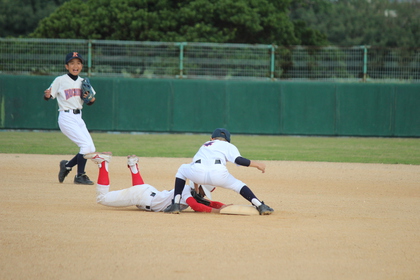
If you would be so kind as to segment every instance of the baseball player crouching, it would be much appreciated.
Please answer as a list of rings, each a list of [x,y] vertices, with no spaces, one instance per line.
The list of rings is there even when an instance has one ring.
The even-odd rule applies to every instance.
[[[56,99],[59,107],[59,113],[58,122],[61,132],[65,135],[79,147],[79,153],[74,156],[70,161],[62,160],[59,164],[59,170],[58,179],[61,184],[75,165],[77,165],[77,174],[74,179],[74,184],[83,184],[92,185],[94,184],[85,173],[86,159],[82,156],[88,153],[95,152],[95,146],[90,134],[82,117],[82,108],[84,103],[82,93],[82,79],[79,75],[83,68],[83,59],[81,55],[75,51],[66,55],[65,62],[65,66],[69,73],[56,77],[48,89],[44,91],[44,100]],[[96,101],[94,96],[86,105],[91,105]],[[92,95],[96,94],[92,87]]]
[[[162,211],[171,205],[174,193],[173,189],[169,191],[159,191],[154,187],[148,184],[145,184],[139,171],[138,164],[139,158],[134,155],[127,156],[127,165],[130,171],[132,179],[132,187],[120,190],[110,191],[109,166],[112,156],[111,152],[99,153],[94,153],[84,154],[84,159],[90,159],[98,165],[99,171],[96,189],[97,193],[97,203],[107,206],[114,207],[122,207],[135,206],[142,210],[157,212]],[[220,202],[204,199],[204,194],[211,199],[210,191],[201,185],[198,189],[198,194],[192,187],[188,186],[183,189],[182,198],[179,203],[180,209],[184,210],[189,207],[198,212],[206,212],[219,213],[226,205]]]
[[[223,188],[230,189],[240,194],[255,206],[260,215],[268,215],[275,211],[265,204],[256,197],[249,187],[242,182],[231,175],[226,167],[226,162],[229,161],[241,166],[247,166],[256,168],[264,173],[265,171],[265,163],[247,159],[241,156],[237,147],[230,143],[230,132],[223,128],[217,128],[212,134],[210,141],[205,142],[194,156],[193,161],[189,164],[184,164],[180,166],[176,175],[174,197],[172,203],[164,212],[178,214],[183,210],[179,207],[183,195],[186,178],[200,185],[206,185],[219,186]]]

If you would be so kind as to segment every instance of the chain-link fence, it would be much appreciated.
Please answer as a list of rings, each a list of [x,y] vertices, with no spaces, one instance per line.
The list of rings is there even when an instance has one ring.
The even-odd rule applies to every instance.
[[[67,53],[77,51],[85,57],[84,75],[93,76],[149,78],[225,79],[270,80],[357,81],[394,82],[420,82],[420,49],[375,48],[367,46],[343,47],[311,47],[297,46],[289,47],[269,45],[194,43],[145,42],[123,41],[52,39],[10,39],[0,38],[0,74],[35,75],[59,75],[65,73],[64,58]]]

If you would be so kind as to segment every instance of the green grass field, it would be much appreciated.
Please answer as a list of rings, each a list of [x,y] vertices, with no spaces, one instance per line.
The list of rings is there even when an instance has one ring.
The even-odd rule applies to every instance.
[[[306,137],[284,136],[264,136],[232,135],[232,143],[236,145],[244,157],[257,160],[313,161],[335,162],[381,163],[388,164],[407,164],[420,165],[420,138],[371,138],[349,137]],[[192,157],[201,145],[209,139],[210,135],[202,134],[141,134],[119,133],[100,133],[92,132],[92,137],[98,151],[112,151],[115,156],[125,156],[129,154],[135,154],[142,157]],[[0,153],[49,154],[75,154],[78,150],[77,146],[67,138],[59,131],[48,132],[0,131]]]

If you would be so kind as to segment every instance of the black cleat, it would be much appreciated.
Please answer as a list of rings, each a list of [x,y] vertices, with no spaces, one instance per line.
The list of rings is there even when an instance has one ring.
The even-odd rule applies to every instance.
[[[262,204],[258,207],[256,207],[260,215],[269,215],[273,213],[274,211],[273,209],[268,206],[264,204],[264,202],[262,202]]]
[[[63,182],[65,178],[69,173],[72,169],[72,168],[65,167],[68,161],[66,160],[62,160],[59,165],[60,169],[58,175],[58,179],[61,184]]]
[[[83,174],[79,176],[76,175],[74,179],[74,183],[77,184],[92,185],[95,183],[93,182],[92,182],[86,174]]]
[[[179,203],[173,203],[167,207],[163,212],[167,213],[178,214],[181,212]]]

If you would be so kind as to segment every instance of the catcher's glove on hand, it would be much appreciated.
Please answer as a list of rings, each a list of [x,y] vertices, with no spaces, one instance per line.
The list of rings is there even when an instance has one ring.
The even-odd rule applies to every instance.
[[[85,78],[82,82],[82,93],[81,97],[86,104],[90,103],[94,97],[94,96],[93,92],[92,87],[88,78]]]

